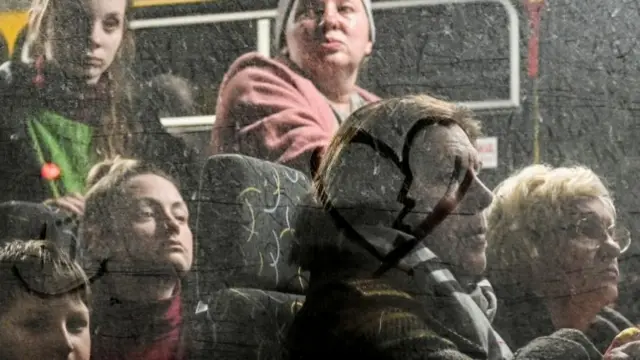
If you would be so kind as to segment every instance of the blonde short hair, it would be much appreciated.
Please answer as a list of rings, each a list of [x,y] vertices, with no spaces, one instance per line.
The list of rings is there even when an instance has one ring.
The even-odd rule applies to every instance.
[[[579,166],[554,168],[547,165],[532,165],[518,171],[498,185],[494,191],[494,201],[487,210],[488,230],[487,237],[489,244],[487,254],[489,267],[496,270],[492,273],[494,282],[526,282],[531,280],[531,266],[543,253],[546,245],[555,238],[553,233],[566,222],[568,209],[579,199],[590,198],[600,199],[615,214],[615,208],[609,191],[600,177],[587,167]]]

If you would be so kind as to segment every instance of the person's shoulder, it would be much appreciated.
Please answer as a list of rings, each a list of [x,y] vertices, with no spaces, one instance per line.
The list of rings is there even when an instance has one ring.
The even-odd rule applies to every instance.
[[[515,357],[516,360],[587,360],[601,359],[602,355],[584,333],[578,330],[572,329],[561,329],[550,335],[537,338],[516,352]]]
[[[380,279],[359,279],[329,283],[314,290],[310,288],[302,309],[298,314],[296,320],[306,320],[297,326],[302,329],[311,328],[341,334],[336,344],[342,344],[347,351],[352,350],[357,353],[368,352],[387,359],[403,359],[415,356],[416,351],[429,358],[446,359],[469,359],[459,351],[454,343],[438,332],[438,327],[420,310],[421,304],[409,294]],[[314,340],[320,337],[313,335]]]
[[[229,69],[231,71],[244,68],[251,67],[279,68],[285,67],[287,66],[276,58],[272,58],[258,52],[249,52],[237,58],[232,64]]]
[[[226,75],[227,81],[233,78],[248,78],[253,80],[262,79],[266,81],[270,78],[276,77],[287,82],[295,82],[303,77],[290,68],[281,58],[270,58],[258,52],[252,52],[243,55],[236,59],[229,68]]]

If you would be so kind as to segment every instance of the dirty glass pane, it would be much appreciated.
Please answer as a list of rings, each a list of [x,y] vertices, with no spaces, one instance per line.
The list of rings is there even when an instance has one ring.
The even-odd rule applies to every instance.
[[[640,358],[640,271],[638,235],[640,147],[637,121],[640,79],[637,40],[640,8],[636,0],[611,0],[0,0],[0,284],[0,359],[326,359],[348,357],[376,359],[435,358],[530,359],[541,352],[559,360],[586,353],[592,359]]]
[[[380,11],[377,15],[379,36],[376,43],[376,51],[367,65],[363,81],[372,86],[380,93],[390,96],[422,92],[437,93],[457,101],[479,101],[489,99],[507,99],[509,95],[509,69],[508,26],[507,17],[503,7],[498,4],[466,4],[462,5],[443,5]],[[398,38],[403,38],[402,42],[398,43]]]

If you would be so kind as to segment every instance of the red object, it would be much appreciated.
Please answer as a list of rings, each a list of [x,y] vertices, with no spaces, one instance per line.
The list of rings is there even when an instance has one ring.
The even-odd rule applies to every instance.
[[[97,325],[107,331],[98,333],[92,337],[92,354],[91,359],[100,360],[186,360],[188,349],[185,342],[181,341],[184,323],[182,312],[182,299],[179,293],[171,299],[153,303],[133,303],[124,302],[113,306],[94,316]]]
[[[526,6],[528,13],[529,19],[530,33],[528,45],[528,76],[535,79],[538,75],[539,69],[539,36],[540,30],[541,12],[545,4],[545,0],[525,0]]]
[[[51,181],[56,180],[60,177],[61,173],[60,169],[56,164],[52,163],[45,163],[42,167],[41,172],[41,176],[45,179]]]
[[[34,85],[39,88],[41,89],[45,86],[44,85],[45,80],[43,72],[44,64],[44,58],[43,56],[39,56],[36,60],[35,64],[36,74],[33,80]]]

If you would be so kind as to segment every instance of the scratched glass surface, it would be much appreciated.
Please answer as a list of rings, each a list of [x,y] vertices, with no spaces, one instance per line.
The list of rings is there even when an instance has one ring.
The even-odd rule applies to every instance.
[[[88,326],[79,325],[79,331],[66,330],[76,359],[88,359],[81,334],[85,326],[93,338],[92,358],[151,358],[153,350],[168,354],[165,358],[280,359],[291,349],[286,340],[312,283],[309,271],[293,259],[306,256],[300,245],[310,229],[319,237],[335,237],[332,247],[346,242],[367,256],[383,248],[386,253],[372,257],[371,275],[388,259],[386,257],[401,240],[368,246],[352,239],[368,232],[360,223],[347,226],[336,220],[330,202],[320,204],[322,188],[313,184],[310,143],[325,152],[340,123],[369,100],[353,84],[383,99],[422,93],[466,106],[482,124],[482,134],[474,144],[476,151],[469,158],[463,149],[439,158],[429,145],[396,139],[384,144],[396,151],[399,162],[385,167],[379,144],[395,136],[407,136],[409,125],[380,135],[384,139],[346,142],[345,150],[365,153],[352,174],[343,176],[358,185],[361,177],[368,179],[353,197],[361,200],[344,218],[371,226],[376,211],[394,213],[394,219],[416,219],[411,226],[396,220],[393,231],[412,232],[429,214],[449,210],[448,216],[406,259],[426,264],[432,250],[463,293],[460,307],[476,306],[514,351],[536,337],[549,334],[562,324],[578,328],[590,337],[589,325],[605,305],[621,313],[629,322],[615,322],[597,341],[589,338],[602,353],[626,325],[640,324],[640,247],[635,239],[640,229],[640,51],[636,34],[640,31],[640,4],[634,0],[291,0],[293,7],[307,5],[286,22],[285,53],[276,47],[278,0],[133,0],[128,31],[134,50],[128,63],[118,39],[113,67],[108,54],[109,41],[119,32],[118,4],[127,0],[0,0],[0,241],[46,239],[56,242],[85,268],[94,291],[90,330]],[[486,272],[468,274],[454,261],[472,261],[462,255],[467,240],[452,241],[450,247],[440,245],[450,234],[436,229],[463,222],[469,205],[450,190],[460,188],[468,171],[498,196],[490,209],[475,198],[477,180],[466,190],[488,218],[476,226],[488,234],[474,238],[488,254]],[[115,181],[114,200],[98,210],[84,201],[93,197],[90,185],[105,172],[88,170],[100,160],[117,155],[151,163],[162,171]],[[43,297],[38,318],[22,319],[23,328],[0,327],[0,358],[40,357],[41,353],[18,350],[21,341],[9,333],[29,330],[42,344],[31,348],[51,349],[34,329],[51,329],[58,304]],[[50,285],[49,272],[21,263],[0,269],[34,292],[72,287],[65,282]],[[375,41],[370,54],[356,65],[339,63],[361,50],[353,42],[370,5],[375,24]],[[593,171],[602,182],[573,167],[538,179],[517,178],[522,188],[497,187],[525,166],[547,164],[551,167],[583,166]],[[570,235],[571,219],[588,217],[595,229],[628,228],[631,245],[620,255],[612,232]],[[476,285],[476,278],[490,279],[497,295],[497,313],[483,305],[469,305],[467,283]],[[0,325],[24,315],[15,298],[0,296]],[[235,60],[251,52],[261,53],[262,61],[254,58],[241,66],[260,68],[264,71],[233,78],[242,69],[228,73]],[[406,169],[402,143],[408,153],[423,145],[422,169]],[[339,79],[347,67],[358,68],[349,79],[347,96],[336,102],[333,96],[343,89]],[[292,41],[328,41],[298,57]],[[407,271],[402,260],[394,268],[398,274],[417,278],[420,265]],[[113,328],[127,328],[120,346],[111,339]],[[31,6],[32,27],[40,24],[40,36],[27,37]],[[376,202],[407,183],[406,189],[393,194],[390,206]],[[309,207],[316,210],[308,221],[298,221]],[[413,200],[417,188],[434,192]],[[56,27],[56,19],[67,19],[64,32]],[[150,342],[148,337],[167,335],[166,341]],[[452,165],[436,180],[436,168]],[[521,323],[506,321],[507,315],[524,319]],[[595,205],[588,201],[596,195],[605,200]],[[335,191],[337,199],[353,185]],[[582,308],[585,303],[603,302],[603,305]],[[407,292],[420,302],[424,294]],[[440,321],[454,323],[445,312]],[[565,317],[557,313],[590,313]],[[544,188],[556,179],[561,186]]]

